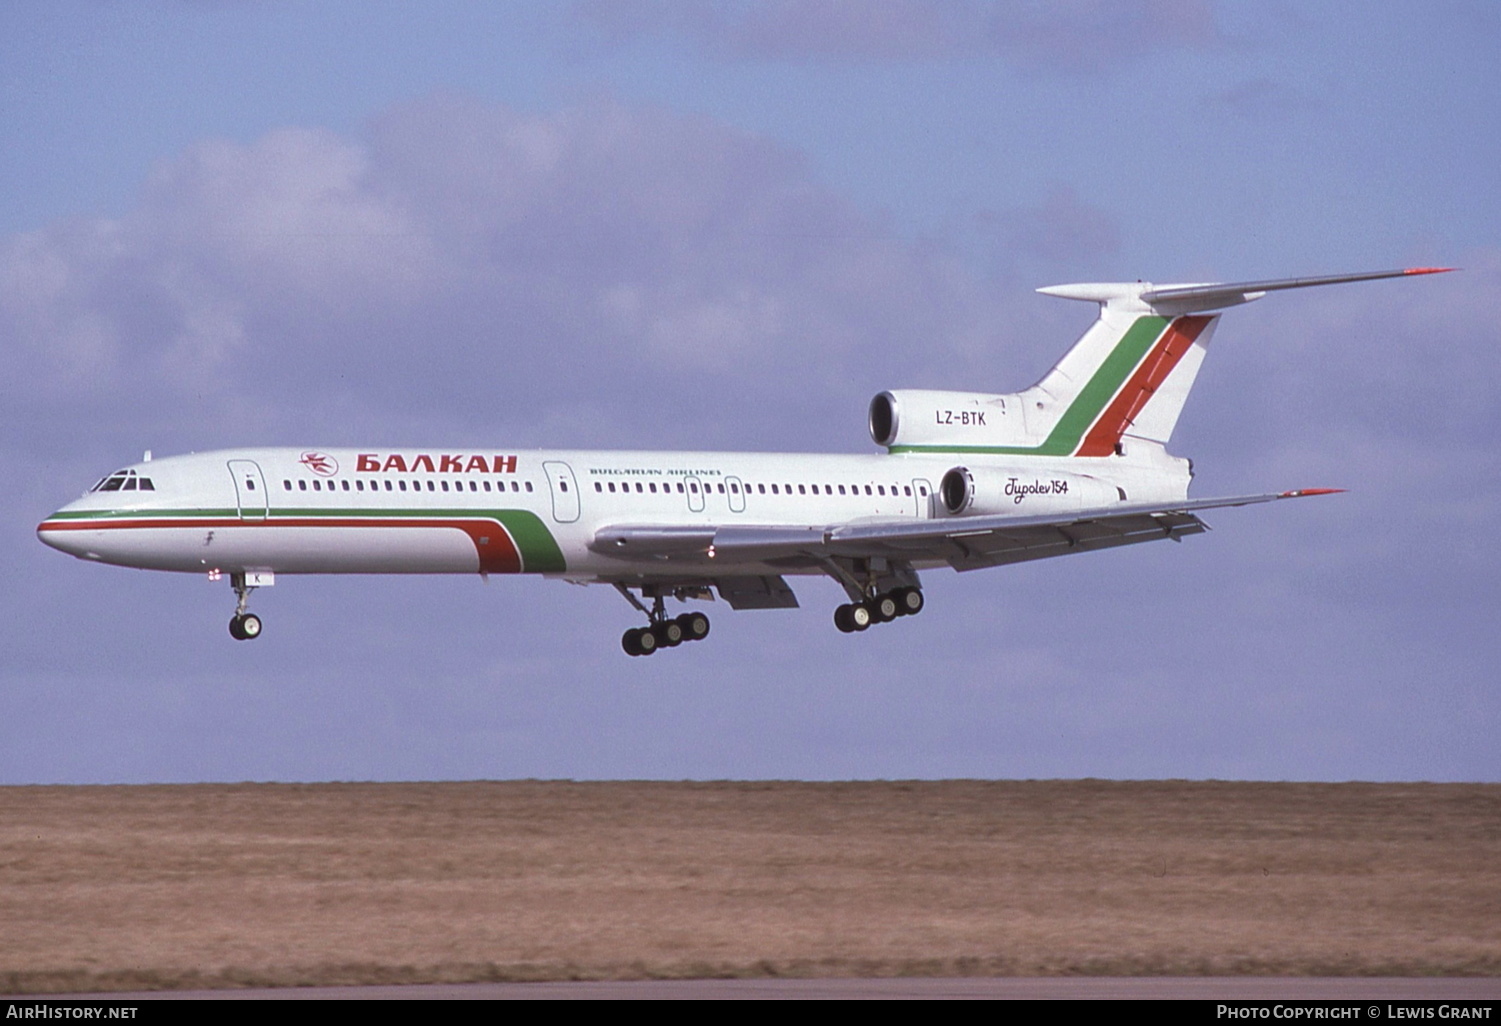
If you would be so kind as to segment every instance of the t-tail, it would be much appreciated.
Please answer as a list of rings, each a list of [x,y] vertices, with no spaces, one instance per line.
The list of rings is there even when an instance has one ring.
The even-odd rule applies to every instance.
[[[1066,457],[1107,457],[1121,452],[1128,438],[1167,445],[1198,373],[1221,311],[1279,290],[1444,272],[1453,268],[1412,268],[1399,270],[1303,278],[1215,284],[1090,283],[1053,286],[1039,290],[1042,294],[1099,303],[1101,315],[1041,381],[1023,392],[1004,395],[908,390],[881,393],[871,402],[871,437],[894,452],[933,452]]]

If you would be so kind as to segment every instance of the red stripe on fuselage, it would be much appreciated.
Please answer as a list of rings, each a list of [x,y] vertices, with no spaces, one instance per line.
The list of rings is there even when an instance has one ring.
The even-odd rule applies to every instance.
[[[1211,316],[1183,316],[1173,320],[1157,343],[1088,432],[1076,455],[1081,456],[1110,456],[1125,432],[1205,328],[1215,317]]]
[[[503,525],[494,520],[343,518],[314,518],[276,517],[269,519],[244,520],[233,518],[180,518],[47,521],[38,526],[38,531],[103,530],[181,528],[224,528],[243,527],[258,528],[295,527],[395,527],[444,528],[461,530],[470,537],[479,558],[479,571],[483,573],[521,573],[522,565],[519,551]]]

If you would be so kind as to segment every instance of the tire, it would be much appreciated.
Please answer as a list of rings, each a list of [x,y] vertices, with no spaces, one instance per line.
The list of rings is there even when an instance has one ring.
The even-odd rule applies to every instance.
[[[640,654],[646,656],[653,654],[659,646],[659,639],[651,628],[639,628],[634,631],[636,635],[636,644]]]
[[[245,614],[240,620],[240,637],[246,640],[252,640],[260,636],[262,629],[262,624],[260,618],[254,614]]]
[[[899,615],[915,615],[921,611],[925,605],[925,599],[920,588],[908,587],[897,590],[894,594],[897,600],[899,608]]]
[[[658,642],[659,646],[669,648],[679,646],[685,639],[685,632],[682,625],[675,620],[667,620],[653,626],[651,630]]]
[[[639,656],[643,654],[639,644],[640,629],[628,629],[622,636],[622,648],[627,655],[634,657]]]
[[[867,603],[862,602],[849,605],[849,621],[856,632],[865,631],[875,621],[871,608]]]
[[[834,613],[834,622],[837,629],[844,633],[853,633],[856,629],[851,618],[851,606],[846,603],[837,607]]]
[[[235,640],[248,640],[247,635],[242,632],[242,618],[238,616],[234,616],[229,622],[228,628],[231,635]]]
[[[699,611],[681,614],[676,620],[683,627],[683,636],[685,641],[695,641],[702,640],[708,636],[710,629],[710,622],[708,617]]]
[[[872,610],[872,619],[877,622],[888,622],[895,619],[900,613],[900,607],[894,595],[887,593],[878,596],[870,602]]]

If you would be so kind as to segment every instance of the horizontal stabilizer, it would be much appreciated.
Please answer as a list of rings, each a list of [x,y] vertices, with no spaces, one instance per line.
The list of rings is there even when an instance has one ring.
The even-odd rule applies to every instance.
[[[1126,283],[1087,283],[1046,287],[1036,291],[1056,297],[1097,302],[1108,306],[1130,304],[1176,314],[1215,310],[1256,300],[1273,291],[1448,272],[1456,269],[1420,267],[1386,271],[1229,283],[1155,285],[1148,282]]]

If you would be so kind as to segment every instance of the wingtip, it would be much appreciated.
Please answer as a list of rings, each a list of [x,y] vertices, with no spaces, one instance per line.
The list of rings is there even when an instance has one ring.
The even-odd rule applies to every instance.
[[[1337,488],[1310,488],[1287,491],[1279,494],[1279,498],[1287,498],[1345,493],[1347,489]]]
[[[1417,267],[1403,270],[1402,275],[1421,275],[1453,272],[1461,269],[1454,267]]]

